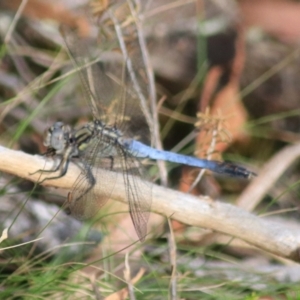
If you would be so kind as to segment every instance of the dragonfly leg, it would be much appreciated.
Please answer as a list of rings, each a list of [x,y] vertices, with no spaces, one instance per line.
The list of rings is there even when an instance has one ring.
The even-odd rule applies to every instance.
[[[57,176],[47,177],[40,181],[39,180],[39,185],[47,180],[51,180],[58,179],[62,177],[66,174],[69,164],[69,159],[62,158],[59,164],[55,169],[51,170],[43,170],[41,169],[36,171],[36,172],[29,174],[32,175],[38,173],[54,173],[58,171],[59,171],[59,174]]]
[[[58,171],[61,167],[61,166],[63,159],[61,159],[60,163],[58,165],[55,169],[49,170],[40,169],[32,173],[29,173],[29,175],[33,175],[37,173],[54,173]]]

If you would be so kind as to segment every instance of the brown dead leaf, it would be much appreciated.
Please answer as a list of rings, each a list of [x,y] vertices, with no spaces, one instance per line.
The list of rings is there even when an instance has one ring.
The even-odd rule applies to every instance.
[[[226,130],[231,134],[231,140],[240,140],[245,138],[245,137],[241,129],[246,121],[247,119],[247,113],[239,97],[239,82],[244,63],[244,55],[245,57],[243,32],[241,28],[236,41],[236,55],[232,63],[230,77],[227,85],[223,88],[220,91],[215,97],[210,112],[212,117],[220,115],[220,117],[226,118]],[[204,102],[207,104],[217,85],[218,81],[222,74],[222,66],[212,67],[208,74],[204,86],[204,93],[201,98],[201,106]],[[203,141],[208,138],[211,139],[210,135],[207,137],[205,131],[200,131],[200,132],[197,138],[197,145],[199,145],[198,151],[206,152],[210,145],[209,142],[205,143]],[[215,152],[219,153],[224,151],[228,147],[228,143],[218,143],[215,148]],[[205,108],[202,106],[200,111],[204,111]]]
[[[236,54],[230,66],[230,76],[227,85],[220,90],[212,100],[213,94],[217,88],[220,78],[226,70],[226,66],[217,66],[210,69],[205,81],[200,104],[205,103],[206,107],[202,105],[201,110],[203,120],[198,122],[202,124],[202,128],[209,127],[209,120],[213,121],[215,127],[211,130],[200,130],[196,140],[196,153],[200,153],[205,157],[209,157],[209,159],[219,159],[219,154],[226,150],[228,143],[227,139],[222,137],[223,134],[226,137],[228,131],[231,141],[242,140],[244,141],[246,137],[242,130],[242,128],[247,119],[247,113],[239,97],[239,83],[244,64],[245,53],[244,46],[244,37],[242,28],[238,28],[239,32],[236,41],[235,52]],[[194,180],[186,171],[182,176],[180,190],[186,190],[186,186]],[[208,102],[213,100],[210,109],[208,109]],[[217,137],[213,136],[216,131]],[[215,144],[212,142],[215,138]]]
[[[214,99],[212,99],[213,95],[217,88],[220,78],[226,70],[226,66],[219,65],[211,68],[208,73],[204,84],[202,97],[200,102],[201,106],[202,117],[208,121],[202,120],[205,127],[209,127],[209,118],[213,121],[220,121],[215,123],[217,134],[221,135],[225,130],[219,128],[219,124],[223,125],[225,118],[226,131],[230,133],[231,140],[240,140],[245,138],[245,137],[241,129],[246,121],[247,119],[247,114],[245,109],[240,100],[239,93],[239,82],[244,63],[245,54],[244,47],[244,37],[241,27],[236,40],[236,54],[230,68],[230,77],[226,86],[221,89],[216,95]],[[228,147],[228,143],[224,142],[217,142],[214,146],[212,143],[213,135],[214,131],[200,130],[196,140],[196,153],[204,153],[204,157],[209,155],[209,159],[219,159],[219,153],[221,153]],[[180,191],[188,191],[195,178],[193,172],[190,172],[188,167],[183,173],[180,186]],[[178,232],[183,229],[184,225],[181,225],[177,222],[172,224]],[[212,100],[213,105],[209,108],[209,102]],[[199,192],[194,190],[193,193],[197,193]],[[223,140],[221,137],[217,140]]]
[[[275,36],[281,40],[288,43],[298,43],[300,36],[300,17],[299,19],[300,11],[300,4],[294,1],[278,0],[245,0],[239,2],[240,9],[245,23],[247,26],[251,26],[255,25],[260,27],[267,32]]]
[[[201,104],[201,111],[204,112],[209,105],[211,98],[222,75],[223,71],[222,67],[220,66],[213,66],[209,71],[206,77],[205,83],[203,87],[203,91],[202,92],[200,106]]]

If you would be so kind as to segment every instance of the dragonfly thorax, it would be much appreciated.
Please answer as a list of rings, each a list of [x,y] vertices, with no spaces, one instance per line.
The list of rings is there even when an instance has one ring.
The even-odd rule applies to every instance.
[[[80,128],[75,130],[73,135],[76,146],[79,156],[88,149],[92,149],[93,147],[97,147],[100,151],[97,152],[97,155],[103,157],[114,156],[118,153],[116,149],[119,145],[119,141],[122,136],[121,132],[115,128],[107,125],[99,120],[97,120],[86,124]]]

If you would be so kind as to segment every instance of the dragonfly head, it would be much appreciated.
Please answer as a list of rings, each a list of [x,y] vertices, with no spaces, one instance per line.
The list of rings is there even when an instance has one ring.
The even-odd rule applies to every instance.
[[[69,143],[71,130],[70,127],[61,122],[56,122],[47,130],[46,135],[44,141],[44,145],[48,148],[47,152],[51,152],[55,154],[63,154],[66,147],[67,147]]]

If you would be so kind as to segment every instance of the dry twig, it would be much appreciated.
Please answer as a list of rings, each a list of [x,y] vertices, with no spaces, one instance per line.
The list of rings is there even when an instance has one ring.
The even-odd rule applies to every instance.
[[[299,247],[300,245],[300,230],[283,226],[266,218],[261,218],[250,213],[242,209],[232,205],[210,200],[206,197],[197,197],[158,186],[153,184],[152,195],[152,211],[170,217],[188,225],[206,228],[239,238],[257,247],[273,254],[293,260],[300,261]],[[22,152],[0,147],[0,170],[35,182],[42,179],[40,174],[28,175],[42,168],[50,169],[54,163],[49,158],[45,164],[45,158],[38,156],[33,156]],[[75,164],[71,163],[65,176],[57,180],[45,181],[43,185],[67,189],[71,189],[74,182],[80,173],[80,170]],[[105,182],[106,188],[111,188],[112,191],[111,198],[119,201],[127,203],[124,184],[121,176],[119,176],[116,182]],[[100,197],[103,193],[102,189],[103,185],[95,185],[95,191]],[[137,177],[136,180],[142,180]]]

